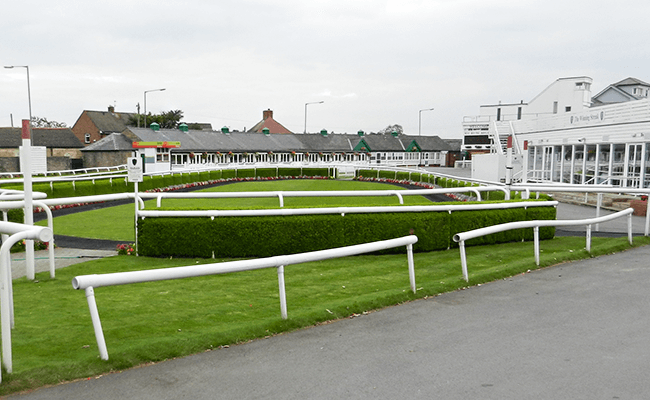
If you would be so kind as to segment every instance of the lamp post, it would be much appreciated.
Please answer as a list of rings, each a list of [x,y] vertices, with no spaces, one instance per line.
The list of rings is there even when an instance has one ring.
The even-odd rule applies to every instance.
[[[33,225],[33,203],[32,182],[31,149],[31,124],[32,118],[31,95],[29,69],[28,65],[22,66],[5,66],[4,68],[10,69],[17,68],[25,68],[27,75],[28,101],[29,109],[29,121],[23,121],[22,140],[22,151],[21,158],[22,170],[24,178],[24,221],[25,225]],[[34,242],[31,240],[25,240],[26,254],[26,277],[33,281],[35,277]]]
[[[163,88],[159,89],[156,89],[144,91],[144,128],[146,128],[147,109],[146,106],[146,99],[147,93],[151,92],[160,91],[165,91],[166,89],[167,88]]]
[[[307,125],[307,106],[311,104],[321,104],[325,102],[323,101],[319,101],[317,102],[313,102],[305,103],[305,115],[304,128],[304,132],[306,135]]]
[[[430,109],[425,109],[419,110],[419,123],[418,136],[421,136],[421,115],[423,111],[431,111],[435,109],[433,108],[428,108]]]

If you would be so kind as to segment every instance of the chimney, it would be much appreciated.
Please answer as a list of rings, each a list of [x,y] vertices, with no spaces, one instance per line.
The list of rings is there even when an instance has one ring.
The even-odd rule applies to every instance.
[[[270,109],[266,109],[268,110],[263,111],[263,120],[265,120],[269,118],[273,118],[273,111]]]
[[[108,110],[110,113],[114,113],[115,111],[114,106],[108,106]]]

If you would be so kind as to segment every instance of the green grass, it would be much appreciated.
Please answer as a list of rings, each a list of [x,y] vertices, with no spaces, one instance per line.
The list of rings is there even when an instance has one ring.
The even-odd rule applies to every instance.
[[[285,272],[289,320],[281,320],[276,273],[273,269],[178,280],[99,288],[95,292],[110,357],[108,361],[100,361],[84,293],[72,289],[70,282],[74,276],[187,265],[213,261],[186,259],[156,259],[141,257],[118,256],[92,261],[58,270],[56,279],[50,279],[48,273],[37,274],[37,283],[22,278],[14,281],[15,325],[13,332],[13,374],[3,374],[0,395],[21,390],[128,368],[146,362],[172,358],[296,329],[347,316],[510,276],[535,269],[532,243],[517,242],[491,246],[467,247],[470,284],[462,280],[458,250],[415,254],[415,269],[418,292],[414,294],[410,291],[405,255],[362,256],[287,266]],[[541,242],[541,267],[629,248],[626,238],[593,238],[591,255],[584,250],[584,238],[564,237]],[[641,237],[634,240],[636,246],[650,243],[650,238]]]
[[[125,241],[134,241],[134,204],[129,204],[56,217],[54,221],[54,234],[89,238]],[[387,190],[396,189],[395,186],[380,183],[349,181],[315,180],[284,180],[280,181],[242,182],[210,188],[202,191],[211,192],[287,191],[344,190]],[[280,208],[278,198],[236,198],[232,199],[163,199],[163,208],[202,209],[239,209]],[[400,205],[397,197],[374,197],[362,197],[284,198],[284,208],[317,207],[372,206]],[[429,200],[420,196],[404,196],[405,205],[432,204]],[[146,201],[146,209],[157,209],[155,200]],[[48,222],[40,221],[38,225],[45,226]]]

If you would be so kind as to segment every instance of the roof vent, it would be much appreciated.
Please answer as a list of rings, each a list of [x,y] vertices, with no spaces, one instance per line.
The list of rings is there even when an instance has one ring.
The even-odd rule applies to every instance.
[[[362,130],[360,130],[356,133],[358,133],[358,136],[364,136],[364,131]]]
[[[183,123],[181,124],[180,124],[178,128],[179,128],[180,131],[184,132],[188,132],[189,128],[187,124]]]
[[[262,133],[267,136],[270,135],[270,131],[269,128],[266,127],[262,129]]]
[[[320,132],[321,135],[326,137],[328,134],[327,130],[326,129],[322,129]]]
[[[226,134],[230,132],[228,127],[226,126],[225,126],[221,128],[222,133]]]
[[[160,125],[158,123],[154,122],[150,124],[150,129],[154,131],[159,131],[160,129]]]

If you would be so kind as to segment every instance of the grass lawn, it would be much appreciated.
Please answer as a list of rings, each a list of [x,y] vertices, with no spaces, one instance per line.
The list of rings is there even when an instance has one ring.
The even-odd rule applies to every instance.
[[[134,241],[134,205],[130,204],[56,217],[54,221],[54,234],[89,238],[125,241]],[[210,192],[290,191],[343,190],[393,190],[397,187],[388,184],[369,182],[320,180],[281,180],[283,181],[240,182],[202,190]],[[173,199],[163,200],[163,208],[206,209],[242,209],[279,208],[279,200],[275,198],[240,198],[238,199]],[[285,208],[316,207],[375,206],[400,205],[396,196],[374,197],[284,198]],[[429,200],[421,196],[404,196],[404,205],[433,204]],[[146,201],[146,209],[156,209],[155,200]],[[40,221],[37,225],[46,226],[47,221]]]
[[[362,256],[287,266],[285,272],[289,320],[281,320],[276,271],[272,269],[196,278],[99,288],[95,292],[109,353],[109,361],[100,361],[84,292],[72,290],[71,279],[78,275],[180,266],[214,261],[199,259],[156,259],[143,257],[119,256],[91,261],[58,270],[56,279],[50,279],[48,273],[37,274],[37,283],[18,278],[14,281],[15,325],[13,332],[13,374],[3,373],[0,395],[22,390],[132,367],[141,363],[186,355],[295,329],[399,303],[454,290],[468,286],[462,279],[458,250],[415,254],[415,271],[418,291],[414,295],[409,289],[406,255]],[[470,286],[518,274],[535,268],[532,242],[519,242],[467,248]],[[626,238],[593,238],[591,255],[584,250],[585,238],[565,237],[541,242],[541,267],[630,248]],[[635,238],[635,245],[650,244],[650,238]]]

